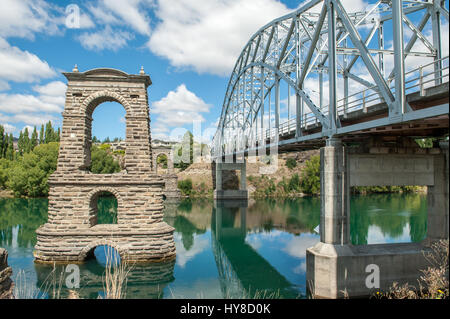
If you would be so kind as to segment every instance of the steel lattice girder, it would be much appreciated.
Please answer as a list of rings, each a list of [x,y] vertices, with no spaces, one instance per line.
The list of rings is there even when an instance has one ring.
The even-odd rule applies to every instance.
[[[403,62],[407,56],[417,56],[433,59],[440,64],[442,56],[440,38],[435,36],[435,29],[440,27],[440,17],[448,19],[448,12],[441,2],[409,1],[394,2],[386,1],[378,1],[363,12],[347,12],[339,0],[313,0],[303,5],[300,9],[272,21],[257,31],[246,44],[237,60],[228,84],[217,131],[213,140],[213,157],[222,156],[224,145],[232,152],[238,149],[245,149],[249,140],[254,144],[257,139],[264,143],[269,129],[269,137],[272,129],[277,133],[280,128],[280,85],[288,86],[289,92],[295,92],[296,104],[296,113],[293,119],[296,123],[296,136],[300,136],[302,128],[311,120],[321,123],[323,136],[333,136],[339,127],[338,112],[346,112],[346,107],[354,92],[349,93],[349,79],[365,87],[363,94],[369,94],[383,101],[389,106],[390,112],[389,116],[393,117],[409,110],[404,101],[405,91],[405,74]],[[392,24],[394,46],[397,50],[384,47],[384,25],[387,21]],[[320,86],[318,99],[313,100],[305,86],[307,80],[313,80]],[[331,87],[328,98],[333,102],[326,106],[322,105],[325,98],[323,76],[329,79]],[[394,66],[388,77],[384,75],[385,57],[394,56]],[[432,23],[433,41],[429,41],[423,33],[430,17],[434,17]],[[404,45],[403,26],[399,27],[399,19],[414,33]],[[343,102],[338,101],[336,94],[337,84],[344,81],[344,95]],[[366,69],[370,78],[363,78],[351,71],[359,63],[358,67]],[[407,14],[422,15],[419,23],[415,25]],[[425,51],[412,51],[417,41],[425,47]],[[276,97],[272,113],[272,95]],[[272,128],[272,116],[276,126]],[[334,31],[330,31],[330,20]],[[304,110],[305,103],[310,112]],[[335,43],[332,49],[328,43]],[[377,34],[378,40],[372,41]],[[391,87],[393,79],[396,85]],[[378,63],[373,59],[378,56]],[[335,17],[331,20],[330,13]],[[334,39],[328,39],[333,34]],[[246,141],[242,142],[244,136]]]

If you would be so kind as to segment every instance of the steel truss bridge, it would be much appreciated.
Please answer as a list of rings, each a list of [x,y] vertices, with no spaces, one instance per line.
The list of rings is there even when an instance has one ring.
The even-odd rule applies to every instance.
[[[247,43],[238,58],[228,83],[218,127],[212,142],[212,154],[215,159],[231,155],[246,155],[275,146],[281,151],[321,146],[326,138],[340,137],[344,140],[357,140],[375,134],[420,137],[448,135],[448,92],[449,66],[448,47],[444,46],[443,34],[448,34],[449,13],[444,1],[394,0],[382,0],[372,4],[360,12],[349,12],[339,0],[312,0],[295,11],[272,21],[257,31]]]

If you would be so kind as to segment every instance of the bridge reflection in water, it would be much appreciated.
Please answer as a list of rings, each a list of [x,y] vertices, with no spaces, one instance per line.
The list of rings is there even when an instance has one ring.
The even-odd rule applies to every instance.
[[[274,298],[278,297],[291,298],[299,297],[298,291],[296,291],[290,282],[281,274],[252,247],[246,241],[247,231],[246,224],[246,220],[248,201],[215,201],[212,216],[211,227],[212,247],[220,279],[220,286],[224,298],[240,298],[244,297],[255,298]]]

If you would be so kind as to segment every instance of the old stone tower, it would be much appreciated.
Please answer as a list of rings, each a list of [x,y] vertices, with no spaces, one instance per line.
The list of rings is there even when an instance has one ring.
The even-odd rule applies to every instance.
[[[84,261],[98,245],[109,245],[117,250],[123,260],[134,261],[157,261],[175,258],[175,247],[173,237],[174,228],[163,222],[163,197],[164,181],[152,171],[152,163],[150,125],[147,89],[151,82],[150,77],[142,69],[139,75],[127,74],[121,71],[112,69],[95,69],[82,73],[75,67],[72,73],[63,73],[68,80],[57,168],[49,179],[49,201],[48,222],[37,230],[37,242],[34,254],[36,261],[47,262],[57,261],[62,262]],[[126,136],[125,169],[118,173],[110,174],[94,174],[89,171],[91,160],[90,156],[92,115],[95,108],[106,100],[120,103],[126,111]],[[118,204],[117,213],[117,224],[97,224],[97,197],[104,192],[109,192],[115,196]]]

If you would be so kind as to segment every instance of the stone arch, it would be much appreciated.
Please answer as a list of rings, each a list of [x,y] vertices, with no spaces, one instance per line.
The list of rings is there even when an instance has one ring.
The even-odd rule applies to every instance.
[[[94,251],[96,247],[106,245],[111,247],[115,249],[119,255],[121,259],[122,260],[123,260],[126,254],[125,250],[117,243],[111,240],[105,239],[98,239],[91,242],[83,248],[80,252],[78,256],[78,261],[82,261],[86,260],[89,256],[90,253]]]
[[[102,90],[94,93],[88,96],[83,102],[81,106],[81,110],[82,114],[85,114],[91,116],[96,107],[101,103],[110,101],[119,103],[124,107],[127,115],[130,115],[131,111],[131,107],[127,100],[121,95],[115,92],[107,90]]]
[[[167,170],[168,174],[172,174],[174,170],[173,153],[173,151],[171,147],[153,147],[152,151],[153,155],[153,169],[156,174],[157,172],[157,158],[161,155],[165,155],[167,158]]]
[[[99,194],[103,192],[108,192],[114,195],[117,200],[117,223],[119,223],[119,215],[123,206],[123,199],[118,191],[111,187],[97,187],[89,192],[86,197],[87,201],[87,206],[89,209],[89,222],[91,227],[97,225],[97,217],[98,211],[96,205],[96,200]]]

